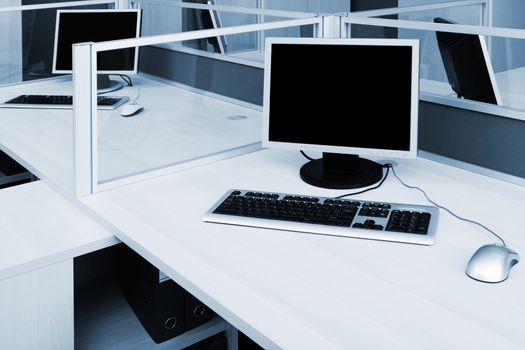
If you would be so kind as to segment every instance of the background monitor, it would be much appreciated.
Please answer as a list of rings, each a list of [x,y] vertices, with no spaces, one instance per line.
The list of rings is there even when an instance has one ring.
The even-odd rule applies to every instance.
[[[73,43],[90,42],[98,42],[140,37],[140,10],[58,10],[56,22],[53,63],[53,73],[72,73],[72,47]],[[98,86],[99,92],[105,92],[115,90],[123,86],[118,82],[110,81],[107,74],[120,74],[137,73],[138,53],[137,48],[127,48],[97,53],[97,68],[99,72]]]
[[[189,31],[209,29],[215,29],[222,28],[222,22],[218,11],[210,9],[206,10],[187,8],[183,8],[183,31]],[[216,36],[208,38],[192,40],[184,42],[184,45],[201,50],[208,50],[208,43],[213,48],[213,52],[222,54],[226,54],[228,50],[228,43],[225,36]],[[185,0],[182,2],[212,5],[216,5],[215,0]]]
[[[484,37],[479,35],[435,31],[440,53],[448,80],[451,87],[458,97],[492,104],[501,105],[501,97],[497,86],[494,72],[491,63]],[[454,24],[454,22],[441,18],[437,17],[433,19],[435,23],[441,23]]]
[[[306,163],[300,170],[301,179],[315,186],[330,188],[355,188],[367,186],[378,182],[383,174],[381,165],[358,156],[403,157],[415,157],[417,150],[417,131],[419,68],[419,42],[415,40],[387,39],[327,39],[305,38],[268,38],[266,42],[266,59],[263,109],[264,113],[263,146],[299,150],[323,152],[323,158]]]

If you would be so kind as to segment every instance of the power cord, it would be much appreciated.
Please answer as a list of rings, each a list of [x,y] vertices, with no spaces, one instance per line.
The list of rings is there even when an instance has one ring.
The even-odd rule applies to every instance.
[[[386,168],[386,170],[385,174],[382,179],[376,186],[369,188],[356,192],[345,194],[338,196],[332,198],[334,199],[338,199],[346,197],[364,193],[378,188],[382,185],[388,176],[390,168],[392,168],[392,164],[386,164],[381,166],[383,167],[381,168]]]
[[[127,75],[123,74],[118,74],[118,76],[128,85],[126,86],[132,87],[133,85],[131,78]]]
[[[305,151],[300,150],[300,153],[307,159],[312,161],[313,160],[315,159],[310,157],[304,152]]]

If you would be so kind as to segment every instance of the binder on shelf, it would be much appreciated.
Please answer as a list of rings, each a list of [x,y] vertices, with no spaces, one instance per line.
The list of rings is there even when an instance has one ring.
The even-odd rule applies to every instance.
[[[155,343],[161,343],[207,322],[213,318],[214,312],[138,254],[125,246],[121,254],[120,273],[120,284],[123,294],[137,317],[146,331]]]

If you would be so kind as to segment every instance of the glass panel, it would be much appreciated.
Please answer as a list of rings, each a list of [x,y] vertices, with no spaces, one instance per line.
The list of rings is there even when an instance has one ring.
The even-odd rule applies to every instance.
[[[521,39],[515,39],[496,37],[492,37],[488,42],[489,50],[492,54],[492,61],[498,86],[503,102],[503,106],[525,111],[525,99],[522,97],[525,96],[525,40]]]
[[[57,9],[48,9],[32,10],[0,13],[0,85],[25,81],[52,77],[58,75],[52,74],[53,52]],[[66,9],[104,9],[113,6],[103,5],[91,5],[62,8]],[[20,5],[20,1],[13,1],[9,0],[7,5]],[[0,6],[4,6],[3,2]]]
[[[272,0],[266,0],[263,2],[266,9],[273,9],[293,11],[313,13],[331,13],[348,12],[350,9],[350,1],[346,0],[332,0],[328,1],[324,0],[296,0],[292,1]]]
[[[20,30],[21,16],[21,12],[7,12],[5,13],[0,13],[0,84],[16,83],[22,81],[22,36]]]
[[[208,157],[226,152],[239,153],[260,147],[262,126],[263,52],[255,50],[226,55],[211,53],[205,55],[146,47],[141,47],[141,71],[149,75],[131,75],[133,86],[126,85],[121,89],[107,94],[114,96],[123,96],[143,108],[134,115],[123,116],[124,108],[97,111],[97,144],[96,163],[98,183],[102,188],[114,186],[114,180],[135,181],[126,177],[139,176],[150,171],[161,170],[169,166],[185,167]],[[246,59],[251,59],[255,64],[246,64]],[[255,36],[264,36],[267,34],[256,32]]]
[[[137,174],[187,162],[259,142],[262,128],[261,113],[258,109],[241,102],[217,97],[216,90],[236,88],[252,84],[249,74],[242,76],[242,70],[236,69],[236,76],[232,77],[232,71],[219,64],[196,62],[186,67],[191,80],[198,86],[198,90],[145,77],[132,76],[133,85],[111,93],[111,95],[127,96],[143,110],[131,116],[123,116],[124,108],[107,111],[99,110],[97,119],[98,127],[98,174],[99,184]]]
[[[462,95],[461,100],[469,100],[473,102],[483,102],[525,112],[525,103],[522,97],[525,92],[525,40],[500,37],[465,35],[460,39],[462,43],[468,43],[470,49],[463,50],[464,46],[460,45],[454,45],[451,51],[440,51],[438,44],[436,32],[428,30],[421,30],[360,25],[360,33],[385,33],[385,30],[396,30],[398,38],[419,39],[420,43],[420,92],[446,98],[439,101],[447,104],[447,99],[458,100],[458,93]],[[455,11],[448,11],[443,15],[439,10],[425,13],[413,14],[406,16],[400,14],[400,18],[406,17],[415,18],[420,21],[432,21],[434,17],[453,18],[457,21],[470,22],[475,22],[481,19],[472,18],[463,20]],[[487,94],[494,94],[493,98],[481,97]],[[463,62],[460,56],[468,57],[468,61]],[[480,72],[473,67],[482,67]],[[448,34],[450,40],[454,34]],[[461,76],[461,71],[468,73]],[[445,63],[443,57],[448,57]],[[453,83],[456,88],[452,88]]]
[[[2,144],[30,165],[29,169],[56,187],[73,195],[74,188],[73,119],[73,108],[57,109],[26,108],[8,108],[0,107],[0,115],[2,126],[0,130],[0,137]],[[63,78],[21,83],[0,87],[0,104],[21,95],[72,95],[72,82],[70,78]]]

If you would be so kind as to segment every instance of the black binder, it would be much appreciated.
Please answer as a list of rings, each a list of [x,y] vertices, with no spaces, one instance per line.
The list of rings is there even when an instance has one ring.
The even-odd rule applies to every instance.
[[[214,312],[184,289],[131,249],[124,247],[119,264],[121,289],[131,307],[145,329],[155,343],[161,343],[205,323],[213,318]]]

